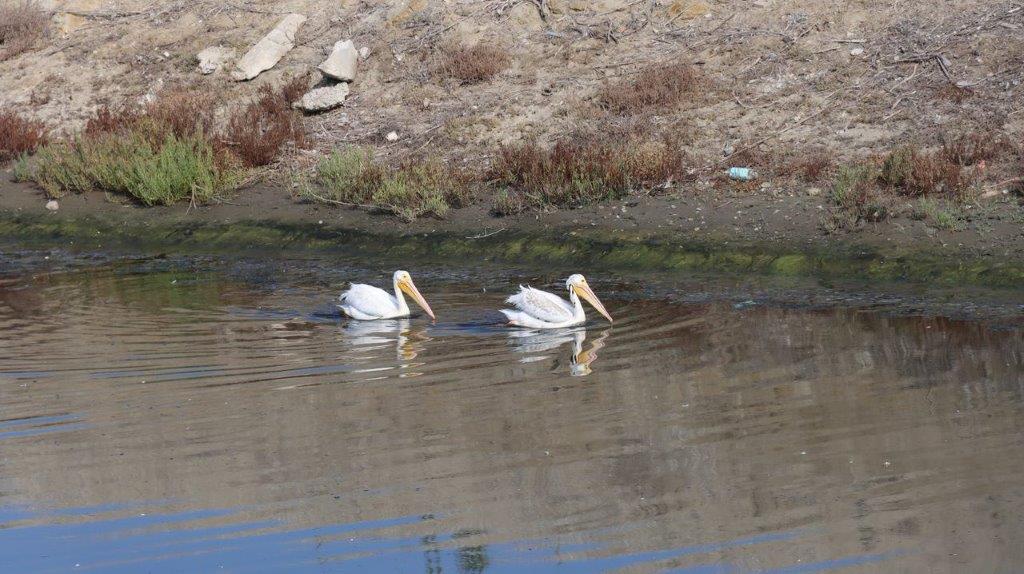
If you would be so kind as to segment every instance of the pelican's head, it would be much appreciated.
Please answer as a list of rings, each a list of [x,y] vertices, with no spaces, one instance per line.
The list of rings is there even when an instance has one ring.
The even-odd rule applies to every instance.
[[[393,276],[393,281],[396,287],[414,299],[414,300],[431,318],[437,320],[429,305],[420,293],[414,283],[409,272],[402,270],[397,270]]]
[[[566,286],[569,291],[584,299],[589,303],[610,322],[614,322],[612,318],[590,287],[585,277],[580,274],[572,274],[566,281]]]

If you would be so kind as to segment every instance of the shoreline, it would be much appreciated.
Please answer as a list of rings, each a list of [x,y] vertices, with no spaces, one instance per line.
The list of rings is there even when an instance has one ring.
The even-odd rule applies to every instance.
[[[59,211],[48,213],[42,193],[26,185],[0,182],[0,235],[9,242],[98,250],[116,248],[221,252],[228,251],[347,251],[382,257],[525,264],[562,264],[621,271],[728,273],[877,283],[898,282],[940,287],[968,286],[1024,291],[1024,230],[1008,217],[991,217],[985,231],[936,231],[918,221],[892,220],[857,233],[824,234],[813,219],[820,198],[710,197],[653,197],[606,203],[581,209],[495,218],[479,205],[455,211],[445,220],[427,219],[406,223],[393,217],[361,211],[297,202],[282,188],[259,186],[240,192],[226,203],[189,209],[185,206],[143,207],[111,202],[101,192],[62,197]],[[1003,203],[1009,216],[1018,208],[1009,200]]]

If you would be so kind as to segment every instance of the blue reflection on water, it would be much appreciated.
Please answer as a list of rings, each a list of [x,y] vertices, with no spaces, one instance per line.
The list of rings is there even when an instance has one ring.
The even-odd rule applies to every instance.
[[[289,530],[282,521],[269,519],[221,523],[236,518],[237,510],[202,510],[156,513],[139,512],[145,507],[119,504],[64,510],[31,511],[15,507],[0,507],[0,553],[5,571],[43,573],[77,571],[121,573],[148,572],[391,572],[466,573],[545,572],[576,573],[616,570],[640,565],[655,566],[661,562],[684,557],[695,557],[737,547],[789,541],[800,537],[805,531],[793,530],[647,552],[619,552],[596,542],[577,544],[557,544],[549,540],[527,540],[476,546],[462,539],[477,532],[422,535],[384,535],[387,529],[415,526],[418,532],[436,516],[413,516]],[[875,554],[800,564],[773,571],[777,574],[816,572],[881,561],[896,554]],[[708,574],[740,571],[735,565],[712,563],[685,567],[674,572]]]

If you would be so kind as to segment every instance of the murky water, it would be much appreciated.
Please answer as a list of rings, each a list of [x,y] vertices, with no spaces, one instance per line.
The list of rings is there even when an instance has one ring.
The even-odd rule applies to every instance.
[[[333,312],[332,301],[342,278],[386,282],[390,272],[330,264],[288,266],[206,260],[165,262],[48,261],[31,255],[8,261],[0,279],[0,555],[4,572],[591,572],[595,571],[770,572],[1011,572],[1024,570],[1024,332],[1016,328],[937,318],[892,317],[856,308],[810,310],[728,302],[673,303],[642,298],[596,276],[591,281],[618,320],[568,332],[534,333],[507,330],[494,310],[519,276],[439,274],[416,277],[440,319],[346,324]]]

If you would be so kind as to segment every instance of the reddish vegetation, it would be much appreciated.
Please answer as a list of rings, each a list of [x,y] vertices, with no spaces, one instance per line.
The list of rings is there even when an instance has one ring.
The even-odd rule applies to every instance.
[[[509,66],[510,62],[509,57],[505,51],[495,46],[479,44],[471,47],[458,45],[446,47],[443,52],[438,70],[440,76],[457,80],[463,84],[472,84],[487,81]]]
[[[115,109],[107,105],[102,105],[87,121],[84,130],[85,136],[92,136],[107,133],[112,133],[119,132],[128,128],[134,124],[141,116],[141,112],[132,109],[127,107]]]
[[[518,206],[517,211],[530,207],[559,206],[572,207],[606,199],[619,198],[639,189],[650,189],[681,177],[684,158],[672,142],[610,144],[596,141],[559,141],[548,151],[535,142],[500,147],[488,177],[507,189],[502,201],[505,207],[496,206],[496,211],[503,214],[509,212],[508,206]]]
[[[0,161],[5,161],[15,158],[22,154],[31,152],[41,145],[47,143],[47,132],[42,122],[25,119],[11,112],[1,112],[0,117]]]
[[[989,161],[997,157],[1002,149],[1010,147],[1008,143],[1003,137],[994,137],[988,134],[970,133],[952,137],[944,137],[941,152],[947,162],[962,166],[973,166],[982,161]]]
[[[277,157],[282,147],[289,141],[299,148],[305,144],[305,135],[300,113],[291,109],[291,102],[306,89],[304,78],[295,78],[277,91],[265,85],[260,89],[257,100],[251,103],[230,117],[225,134],[226,145],[247,165],[251,167],[267,165]]]
[[[687,97],[695,93],[702,83],[699,74],[691,65],[683,63],[650,66],[640,71],[634,79],[613,84],[607,84],[602,88],[597,97],[598,105],[615,113],[637,113],[653,107],[669,107],[677,105]]]
[[[814,182],[819,181],[828,174],[834,163],[832,153],[824,148],[812,148],[795,153],[789,158],[784,167],[785,171],[807,182]]]
[[[290,104],[306,90],[304,78],[296,78],[277,89],[267,86],[260,87],[257,99],[230,115],[223,133],[218,133],[215,127],[213,98],[194,91],[169,91],[140,110],[125,106],[117,109],[103,105],[87,123],[84,131],[87,136],[131,130],[145,132],[157,140],[163,140],[168,133],[178,136],[199,135],[208,140],[215,149],[228,150],[245,165],[251,167],[267,165],[276,159],[287,142],[300,146],[305,143],[304,130],[299,112],[292,110]]]
[[[214,123],[214,102],[211,96],[192,91],[180,90],[162,94],[159,98],[147,105],[146,110],[146,115],[164,126],[172,133],[180,137],[199,133],[209,134],[213,131]]]
[[[212,98],[194,91],[184,90],[169,91],[140,109],[124,106],[115,109],[107,105],[101,106],[87,122],[84,131],[86,135],[96,135],[104,133],[115,133],[138,128],[145,117],[152,121],[149,131],[160,139],[169,132],[179,137],[201,133],[209,135],[213,132],[214,110]]]
[[[48,18],[46,14],[34,0],[21,0],[19,1],[5,2],[0,7],[0,61],[12,58],[30,49],[35,42],[45,34]]]
[[[941,195],[954,196],[962,194],[976,182],[976,173],[964,167],[986,158],[990,158],[992,151],[985,144],[978,148],[982,141],[976,137],[967,137],[955,140],[960,143],[948,143],[937,151],[926,151],[911,145],[899,147],[889,152],[883,163],[879,181],[894,191],[903,195],[915,196],[926,195]]]

